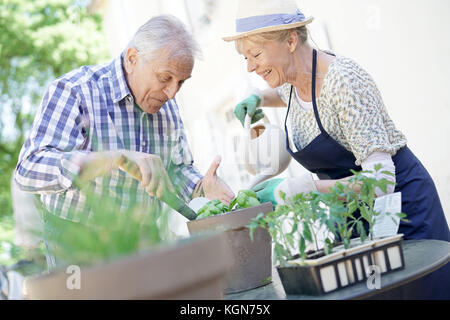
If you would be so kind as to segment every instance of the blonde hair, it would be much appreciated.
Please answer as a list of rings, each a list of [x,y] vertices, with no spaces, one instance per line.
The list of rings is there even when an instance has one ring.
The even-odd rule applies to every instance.
[[[246,40],[253,42],[257,42],[258,43],[268,41],[277,41],[282,42],[287,40],[292,31],[295,31],[297,35],[299,40],[299,44],[302,45],[308,41],[308,30],[305,25],[297,28],[284,30],[280,30],[256,34],[241,38],[235,40],[235,44],[236,50],[240,53],[242,53],[243,42]]]

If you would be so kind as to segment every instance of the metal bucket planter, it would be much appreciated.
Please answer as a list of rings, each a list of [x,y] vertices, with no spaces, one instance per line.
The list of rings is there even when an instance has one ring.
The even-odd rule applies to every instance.
[[[249,231],[246,227],[250,221],[260,213],[266,214],[274,210],[271,202],[250,208],[242,209],[197,220],[187,222],[187,226],[191,234],[212,230],[222,230],[226,236],[227,241],[231,249],[233,266],[228,276],[227,281],[226,293],[234,293],[251,289],[271,283],[271,272],[272,268],[271,253],[271,238],[267,230],[260,228],[256,229],[253,235],[253,242],[250,238]]]
[[[277,266],[277,271],[284,288],[286,294],[317,295],[328,293],[366,280],[371,275],[373,268],[382,275],[390,272],[403,269],[405,265],[401,243],[403,234],[390,237],[377,239],[348,249],[341,249],[334,253],[314,259],[310,256],[306,259],[302,261],[299,259],[289,261],[290,265],[285,267]]]
[[[61,271],[31,278],[25,280],[26,299],[190,299],[222,299],[224,289],[226,285],[226,276],[231,266],[231,254],[224,234],[205,235],[183,240],[171,245],[162,246],[150,252],[143,252],[102,264],[80,268],[80,288],[70,288],[67,283],[68,279],[71,275]]]

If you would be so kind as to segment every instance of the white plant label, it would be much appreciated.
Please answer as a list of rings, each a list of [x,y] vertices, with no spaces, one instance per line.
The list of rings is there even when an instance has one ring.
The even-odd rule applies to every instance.
[[[401,195],[400,191],[395,193],[379,197],[375,200],[374,207],[374,211],[381,213],[375,217],[375,222],[373,228],[373,237],[383,237],[392,236],[397,234],[400,222],[400,218],[396,214],[401,212]]]

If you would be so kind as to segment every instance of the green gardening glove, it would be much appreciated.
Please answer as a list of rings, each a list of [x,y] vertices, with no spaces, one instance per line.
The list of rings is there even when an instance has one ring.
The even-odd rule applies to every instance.
[[[252,119],[252,124],[260,120],[264,117],[262,110],[257,108],[261,101],[261,98],[255,94],[253,94],[237,104],[234,110],[234,113],[244,127],[244,121],[247,113]]]
[[[281,179],[273,179],[265,181],[259,184],[252,188],[252,190],[256,192],[257,197],[261,203],[269,202],[270,200],[274,206],[278,204],[276,200],[275,199],[274,193],[276,188],[281,182],[285,180],[284,178],[279,178]]]

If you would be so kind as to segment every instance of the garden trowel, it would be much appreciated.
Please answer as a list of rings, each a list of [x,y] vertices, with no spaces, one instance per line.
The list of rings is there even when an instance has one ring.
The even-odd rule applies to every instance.
[[[158,199],[166,203],[170,207],[181,214],[185,217],[190,220],[195,220],[196,216],[197,216],[196,212],[192,209],[182,200],[175,194],[169,191],[170,190],[165,190],[162,197]],[[134,162],[130,161],[123,155],[120,160],[120,165],[126,168],[128,172],[133,172],[132,176],[139,181],[142,179],[140,170],[138,166]]]
[[[186,205],[184,201],[179,198],[173,193],[170,192],[166,190],[160,200],[164,202],[168,205],[173,209],[181,214],[185,217],[190,220],[195,220],[196,216],[197,216],[196,212],[187,205]]]

